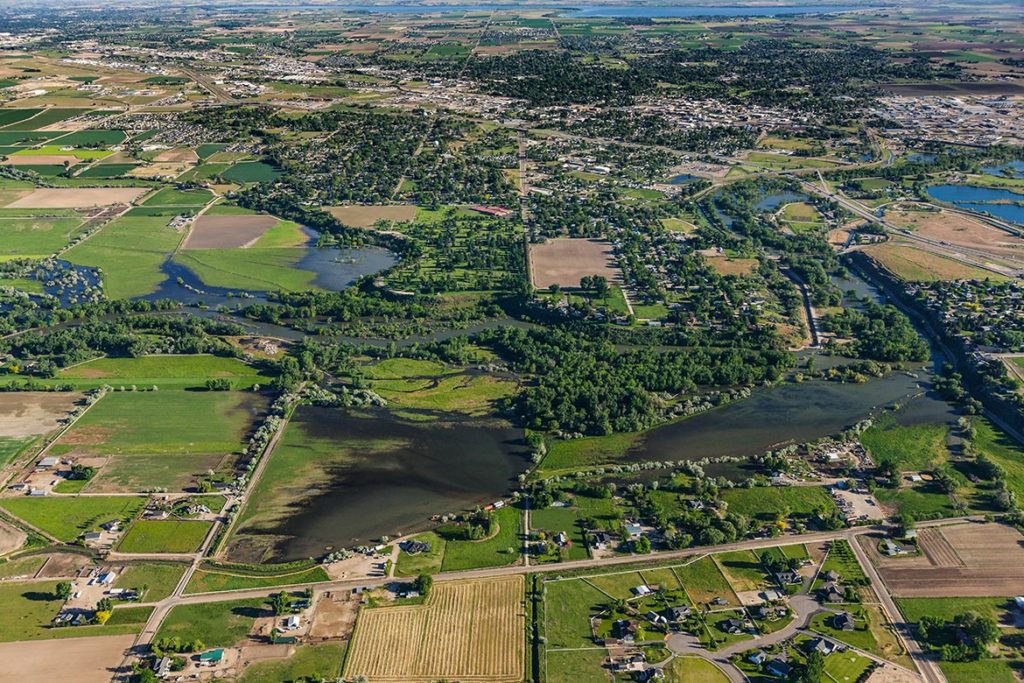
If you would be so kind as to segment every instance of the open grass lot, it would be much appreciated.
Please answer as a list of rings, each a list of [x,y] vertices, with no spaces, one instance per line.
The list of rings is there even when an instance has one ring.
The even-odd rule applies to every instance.
[[[546,476],[558,472],[568,472],[614,461],[622,457],[630,448],[639,444],[642,436],[636,433],[620,433],[603,436],[564,440],[550,440],[548,453],[539,465],[538,474],[542,473]]]
[[[550,580],[544,583],[544,633],[548,648],[582,648],[594,645],[590,623],[590,618],[606,608],[609,597],[583,579]]]
[[[531,530],[543,530],[548,534],[548,538],[552,538],[560,532],[564,532],[570,537],[571,545],[565,553],[568,560],[584,559],[588,557],[585,541],[578,518],[578,511],[573,508],[563,508],[549,507],[531,511],[530,518]]]
[[[608,670],[601,665],[607,657],[607,651],[603,648],[594,647],[583,650],[567,650],[557,651],[548,649],[545,653],[545,660],[546,682],[551,683],[607,683],[610,679]]]
[[[506,507],[494,513],[499,530],[489,538],[477,541],[461,540],[447,540],[441,570],[446,571],[508,565],[516,561],[519,557],[521,529],[521,511],[512,507]],[[507,552],[510,547],[513,552]]]
[[[145,586],[145,591],[142,599],[147,602],[157,602],[171,595],[186,570],[186,565],[178,563],[153,563],[129,564],[115,581],[115,587],[128,589],[132,588],[141,589]]]
[[[31,438],[20,438],[0,437],[0,467],[3,467],[8,462],[20,454],[35,439]]]
[[[524,678],[525,641],[524,586],[522,576],[510,576],[481,581],[437,582],[424,605],[364,609],[359,616],[345,667],[345,677],[363,675],[374,681],[429,682],[442,678],[516,683]]]
[[[65,369],[59,373],[60,379],[85,388],[92,388],[106,384],[117,386],[124,384],[133,384],[147,389],[154,385],[161,389],[204,388],[207,379],[229,379],[235,389],[249,389],[255,384],[267,385],[273,378],[260,372],[257,368],[232,358],[201,354],[197,355],[156,355],[133,358],[102,358]]]
[[[40,581],[27,583],[0,583],[0,604],[4,604],[5,616],[0,621],[0,642],[82,637],[102,635],[118,635],[139,632],[143,625],[139,623],[56,628],[50,628],[50,624],[63,603],[55,594],[57,581]]]
[[[607,596],[606,601],[627,600],[635,596],[631,589],[646,583],[643,578],[637,571],[627,571],[607,574],[595,574],[586,576],[582,579],[599,590]]]
[[[899,425],[890,415],[881,419],[873,426],[860,435],[861,442],[869,451],[877,463],[890,463],[896,472],[930,470],[947,461],[949,456],[946,441],[949,426],[938,424],[928,424],[909,426]]]
[[[977,268],[904,244],[891,242],[864,248],[863,252],[868,255],[897,276],[908,281],[916,281],[929,282],[960,279],[982,279],[989,278],[996,280],[1006,279],[997,274]]]
[[[210,570],[200,569],[195,573],[185,589],[185,593],[200,593],[266,587],[273,587],[316,582],[329,580],[328,576],[321,566],[279,575],[249,575],[237,573],[233,573],[229,570]]]
[[[848,606],[848,610],[854,617],[857,625],[853,631],[836,629],[832,626],[833,614],[822,614],[814,617],[810,625],[811,629],[830,637],[904,666],[913,667],[912,661],[908,657],[893,632],[888,626],[884,617],[876,603],[869,603],[857,606]]]
[[[122,455],[234,453],[240,450],[255,418],[265,409],[265,400],[259,395],[237,392],[206,392],[159,391],[155,392],[111,392],[97,403],[55,444],[56,453],[82,452],[100,455]]]
[[[156,639],[178,637],[184,640],[199,640],[207,647],[229,647],[239,642],[247,636],[256,618],[272,614],[263,599],[244,599],[235,601],[178,605],[169,612],[156,635]]]
[[[865,673],[872,664],[872,660],[852,651],[832,653],[825,660],[825,672],[831,679],[840,683],[855,683],[861,680]]]
[[[330,643],[300,646],[288,659],[256,662],[245,669],[239,679],[239,683],[281,683],[306,680],[335,680],[339,675],[345,651],[345,645]]]
[[[13,258],[46,258],[68,244],[73,237],[78,234],[82,221],[78,218],[2,218],[0,222],[0,234],[4,235],[0,248],[0,261]]]
[[[39,569],[47,560],[46,556],[38,555],[26,557],[6,560],[0,564],[0,578],[29,577],[34,576]]]
[[[167,187],[159,191],[144,202],[144,206],[164,206],[201,207],[213,199],[213,195],[207,189],[183,190]]]
[[[161,271],[163,263],[181,240],[182,233],[168,227],[169,217],[124,216],[113,221],[104,227],[95,235],[66,252],[65,258],[73,263],[102,269],[104,291],[109,298],[115,299],[142,296],[153,293],[166,277]]]
[[[65,542],[74,541],[80,534],[98,529],[103,523],[117,519],[126,520],[132,519],[141,510],[145,503],[145,498],[124,496],[113,497],[103,496],[47,498],[20,497],[5,499],[0,504],[5,510],[58,539]]]
[[[701,657],[677,657],[665,668],[665,682],[670,683],[727,683],[729,679],[715,664]]]
[[[326,209],[330,214],[347,226],[361,228],[373,228],[378,221],[409,222],[416,219],[416,206],[411,204],[400,204],[398,205],[353,205],[330,207]]]
[[[717,597],[724,599],[731,605],[738,606],[740,602],[715,560],[710,557],[705,557],[685,565],[672,568],[694,605],[701,605],[709,603]]]
[[[213,522],[184,520],[139,520],[132,525],[122,539],[118,547],[118,552],[129,553],[191,553],[197,550],[212,526]]]
[[[753,551],[747,550],[718,554],[716,558],[724,574],[737,592],[758,590],[769,585],[769,580],[758,557]]]
[[[729,489],[722,491],[722,498],[728,502],[730,511],[763,520],[773,520],[775,515],[788,513],[800,517],[809,516],[824,508],[830,510],[835,509],[835,503],[823,487],[756,487]]]
[[[417,576],[422,573],[436,573],[440,570],[443,559],[446,541],[432,531],[414,536],[410,539],[431,545],[429,551],[411,555],[403,551],[399,553],[396,568],[396,574],[400,576]]]
[[[397,407],[421,410],[452,411],[478,416],[493,414],[497,402],[515,392],[518,383],[481,373],[448,366],[434,361],[396,358],[359,368],[360,374],[370,380],[370,387]]]
[[[974,417],[972,423],[976,432],[974,446],[977,450],[996,462],[1003,468],[1006,473],[1005,480],[1009,489],[1015,492],[1019,499],[1024,499],[1024,449],[1008,436],[983,417]],[[1017,359],[1023,363],[1024,359]]]

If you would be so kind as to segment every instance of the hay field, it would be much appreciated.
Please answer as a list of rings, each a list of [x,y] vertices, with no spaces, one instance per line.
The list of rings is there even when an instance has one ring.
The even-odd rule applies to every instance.
[[[416,216],[416,206],[411,204],[402,204],[398,205],[352,205],[328,207],[326,209],[332,216],[347,226],[358,228],[373,228],[378,220],[397,221],[413,221]]]
[[[906,558],[882,558],[874,547],[868,549],[873,561],[879,568],[885,582],[894,595],[902,597],[1010,597],[1019,595],[1024,584],[1024,536],[1011,527],[992,523],[988,524],[968,523],[940,528],[925,529],[918,532],[922,555]]]
[[[19,438],[41,435],[54,430],[59,426],[58,421],[73,410],[76,402],[82,398],[81,394],[68,392],[12,392],[0,394],[0,437]]]
[[[7,205],[7,208],[88,208],[106,206],[116,204],[129,204],[150,189],[148,188],[119,187],[115,188],[41,188]]]
[[[486,683],[517,682],[525,677],[524,661],[525,647],[524,581],[520,575],[492,579],[436,583],[425,605],[387,608],[364,609],[358,620],[345,670],[346,678],[363,675],[376,682],[425,683],[441,679]]]
[[[620,274],[612,252],[612,246],[606,241],[597,239],[559,238],[549,240],[543,244],[531,244],[529,250],[529,258],[532,283],[537,289],[545,289],[554,284],[564,287],[578,288],[583,276],[601,275],[607,278],[609,282],[618,281]]]

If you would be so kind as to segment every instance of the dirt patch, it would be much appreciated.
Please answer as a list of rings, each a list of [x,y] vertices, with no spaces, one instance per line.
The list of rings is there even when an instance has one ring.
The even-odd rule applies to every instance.
[[[359,228],[373,228],[379,220],[394,221],[414,221],[416,213],[416,205],[348,205],[342,206],[329,207],[325,209],[334,217],[347,226]]]
[[[1024,261],[1024,240],[1014,235],[981,222],[959,213],[944,210],[940,211],[891,211],[886,213],[886,219],[901,227],[909,228],[922,236],[956,245],[987,251],[994,256],[1013,258]]]
[[[922,680],[921,676],[902,667],[891,664],[884,664],[874,670],[864,683],[920,683]]]
[[[159,162],[143,166],[139,166],[131,171],[126,175],[133,177],[152,179],[155,178],[174,178],[195,166],[186,162]]]
[[[959,597],[982,596],[991,597],[1019,595],[1024,584],[1024,536],[1012,528],[997,524],[974,524],[970,523],[932,529],[924,529],[919,532],[920,554],[912,557],[892,558],[882,556],[877,549],[878,536],[865,536],[862,545],[879,568],[885,582],[894,595],[905,597]]]
[[[12,392],[0,395],[0,437],[15,438],[23,438],[45,434],[56,429],[60,426],[58,421],[72,411],[76,403],[82,398],[78,393],[30,392]]]
[[[150,188],[119,187],[117,188],[40,188],[8,205],[7,208],[86,208],[119,204],[130,204]]]
[[[70,553],[57,553],[49,556],[47,562],[43,565],[36,578],[61,578],[74,577],[85,567],[89,564],[89,559],[87,556]]]
[[[70,638],[53,641],[47,640],[4,643],[0,644],[0,660],[5,664],[0,669],[0,683],[20,683],[45,680],[51,683],[108,683],[121,663],[125,653],[134,641],[135,635]]]
[[[311,639],[347,639],[351,636],[358,612],[359,604],[350,592],[339,592],[331,591],[325,593],[318,602],[308,634]]]
[[[71,429],[59,439],[61,445],[85,446],[101,444],[105,442],[107,437],[114,432],[112,429],[104,428],[96,426],[84,426],[80,427],[76,425],[73,429]]]
[[[198,163],[199,159],[198,155],[191,149],[183,148],[185,149],[172,149],[163,151],[154,157],[154,161],[159,162],[183,162]]]
[[[759,263],[757,259],[749,258],[732,258],[722,255],[717,255],[706,257],[710,266],[718,273],[723,276],[732,275],[741,276],[750,275],[757,267]]]
[[[0,521],[0,556],[23,547],[28,535],[19,529],[1,520]]]
[[[612,281],[617,281],[621,275],[614,258],[611,244],[603,240],[594,239],[560,238],[550,240],[543,244],[530,245],[529,253],[530,269],[533,285],[539,289],[545,289],[554,284],[564,287],[576,288],[580,286],[580,281],[584,276],[601,275]]]
[[[204,215],[196,218],[182,248],[186,249],[242,248],[252,244],[278,222],[276,217],[268,215],[235,215],[213,216]]]
[[[979,279],[990,277],[997,279],[1001,277],[988,271],[961,263],[955,260],[899,242],[889,242],[863,248],[862,251],[897,276],[905,280],[930,282],[938,280]]]

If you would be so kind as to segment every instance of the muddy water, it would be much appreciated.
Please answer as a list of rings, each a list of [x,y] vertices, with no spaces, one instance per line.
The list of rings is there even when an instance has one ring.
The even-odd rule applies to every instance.
[[[290,429],[302,428],[310,439],[328,440],[342,446],[347,443],[385,441],[396,444],[386,451],[355,455],[332,471],[329,484],[271,533],[285,537],[275,548],[276,559],[285,560],[321,555],[328,549],[367,544],[383,535],[393,536],[424,528],[433,515],[459,511],[498,500],[515,486],[517,476],[529,463],[522,430],[475,420],[412,423],[400,420],[383,411],[366,416],[358,416],[336,409],[302,407],[296,412]]]

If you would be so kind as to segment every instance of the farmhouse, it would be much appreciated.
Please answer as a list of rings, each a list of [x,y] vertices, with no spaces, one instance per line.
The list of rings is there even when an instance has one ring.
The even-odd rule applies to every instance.
[[[855,627],[855,621],[853,616],[848,612],[841,612],[833,617],[832,622],[834,628],[846,631],[852,631]]]

